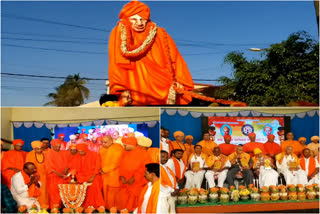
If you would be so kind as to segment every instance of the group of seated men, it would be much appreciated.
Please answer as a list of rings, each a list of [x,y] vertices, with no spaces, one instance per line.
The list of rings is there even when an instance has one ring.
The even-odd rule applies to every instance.
[[[71,136],[71,141],[67,143],[62,138],[50,140],[45,137],[39,141],[33,141],[31,144],[33,150],[27,153],[23,151],[24,141],[18,138],[12,142],[14,149],[6,152],[2,151],[3,145],[3,141],[1,141],[1,163],[2,191],[6,196],[8,202],[9,196],[9,189],[17,207],[25,205],[29,208],[34,204],[39,208],[51,209],[55,207],[63,208],[59,190],[59,184],[66,184],[70,183],[71,179],[70,173],[75,173],[76,183],[83,184],[89,184],[87,190],[85,199],[82,206],[86,208],[92,206],[97,209],[98,207],[102,206],[108,209],[115,207],[119,210],[126,209],[130,212],[150,213],[157,209],[157,204],[160,186],[159,182],[159,148],[151,148],[152,143],[151,139],[143,136],[135,137],[134,133],[128,133],[126,136],[115,139],[108,135],[101,138],[101,148],[89,150],[90,145],[92,149],[92,142],[88,142],[87,135]],[[10,203],[2,204],[3,212],[9,212],[15,209],[9,209]],[[48,147],[51,143],[51,149]]]

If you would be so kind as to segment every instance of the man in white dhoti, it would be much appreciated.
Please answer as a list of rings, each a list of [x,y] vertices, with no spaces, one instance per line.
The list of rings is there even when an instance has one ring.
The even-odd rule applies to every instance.
[[[318,160],[311,156],[311,151],[309,148],[305,148],[302,152],[303,155],[301,159],[300,160],[300,166],[307,176],[308,182],[308,184],[314,184],[319,183],[319,165]]]
[[[161,204],[161,205],[158,211],[161,213],[172,213],[170,214],[176,213],[175,210],[175,197],[178,193],[179,190],[176,183],[176,180],[174,172],[168,167],[166,166],[169,156],[168,152],[161,150],[160,159],[160,189],[159,202],[157,203]]]
[[[194,154],[191,154],[188,161],[188,170],[185,174],[186,180],[185,188],[190,189],[194,188],[195,187],[199,189],[201,188],[201,185],[206,171],[205,168],[208,168],[205,161],[207,157],[202,151],[202,146],[200,145],[195,145],[194,147],[195,151]]]
[[[298,158],[294,153],[293,155],[293,147],[288,145],[285,149],[285,151],[281,153],[276,156],[276,163],[278,170],[278,172],[283,174],[287,185],[292,184],[296,185],[298,184],[302,184],[304,185],[308,183],[307,177],[305,173],[301,168],[300,166],[300,162]]]
[[[166,165],[173,171],[176,177],[177,184],[179,187],[179,189],[182,189],[185,178],[186,166],[182,159],[184,151],[181,149],[176,149],[172,151],[172,156],[168,161]]]
[[[253,162],[253,168],[255,172],[259,177],[259,185],[260,187],[273,185],[277,185],[278,183],[278,179],[279,175],[277,171],[274,170],[275,166],[272,159],[262,153],[261,149],[257,148],[254,149],[254,155],[256,155],[252,158]]]
[[[221,188],[223,185],[226,179],[228,170],[231,166],[231,164],[227,156],[226,156],[222,154],[221,153],[220,147],[215,147],[213,150],[213,155],[207,157],[206,162],[207,166],[211,169],[206,172],[205,176],[208,182],[209,186],[209,188],[215,187],[216,186],[215,181],[215,179],[218,179],[218,184],[217,186]]]
[[[37,170],[35,165],[31,162],[28,162],[24,164],[24,167],[22,171],[16,173],[11,179],[11,190],[10,188],[13,198],[16,200],[18,208],[19,207],[24,205],[27,206],[29,210],[33,206],[31,205],[36,205],[38,209],[40,209],[40,205],[37,199],[37,198],[40,194],[40,184],[39,179],[40,179],[39,175],[36,175]]]

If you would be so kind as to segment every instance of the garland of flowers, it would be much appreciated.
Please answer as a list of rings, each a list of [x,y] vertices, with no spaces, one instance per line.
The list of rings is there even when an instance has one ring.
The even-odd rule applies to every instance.
[[[45,160],[45,157],[43,153],[42,152],[43,160],[41,163],[38,159],[37,156],[36,152],[35,154],[35,158],[36,160],[39,164],[43,164]]]
[[[86,195],[87,185],[75,184],[59,184],[59,188],[60,196],[65,207],[68,208],[75,208],[80,207],[85,199]],[[70,186],[72,186],[75,194],[73,195],[72,195],[70,190]]]
[[[132,39],[130,31],[128,24],[125,24],[121,22],[119,24],[120,30],[120,34],[121,44],[120,46],[121,54],[126,57],[131,58],[135,58],[140,56],[144,54],[149,50],[153,43],[154,42],[157,31],[157,26],[155,23],[151,22],[147,24],[147,28],[146,31],[148,34],[145,40],[141,43],[136,45],[132,45]]]

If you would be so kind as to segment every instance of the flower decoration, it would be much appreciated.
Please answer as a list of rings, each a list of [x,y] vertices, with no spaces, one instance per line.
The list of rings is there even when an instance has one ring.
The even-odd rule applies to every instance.
[[[79,207],[75,208],[75,213],[83,213],[84,209],[83,207]]]
[[[179,192],[179,195],[182,196],[187,196],[188,192],[188,189],[187,188],[183,188],[185,189],[181,189]]]
[[[73,209],[69,208],[63,208],[63,213],[73,213],[74,212]]]
[[[229,190],[230,189],[226,188],[222,187],[220,190],[221,194],[228,194]]]
[[[297,184],[297,188],[298,192],[304,192],[304,185],[300,184]]]
[[[274,185],[272,185],[269,187],[272,193],[278,193],[279,191],[278,187]]]
[[[313,192],[314,190],[314,186],[312,185],[307,185],[306,188],[307,192]]]
[[[92,206],[90,206],[85,209],[85,213],[93,213],[95,210],[96,209]]]
[[[230,186],[230,191],[233,191],[237,188],[235,186]]]
[[[246,187],[242,185],[240,185],[238,189],[241,191],[241,190],[246,189]]]
[[[208,195],[208,190],[202,189],[202,188],[199,190],[199,194],[202,195]]]
[[[28,209],[26,205],[22,205],[24,206],[20,206],[18,209],[18,213],[27,213],[28,211]]]
[[[198,189],[196,188],[194,188],[188,192],[188,195],[191,196],[196,196],[200,193],[198,193]]]
[[[123,209],[119,212],[122,214],[130,213],[129,212],[127,209]]]
[[[98,213],[106,213],[105,207],[101,206],[97,208]],[[114,209],[116,209],[115,214],[117,212],[117,208]],[[112,207],[110,210],[110,214],[111,212]]]
[[[261,189],[261,192],[268,193],[269,193],[269,187],[265,186],[264,185]]]
[[[250,194],[249,190],[245,188],[246,189],[241,189],[240,192],[241,197],[242,196],[246,196]]]
[[[252,193],[258,193],[259,191],[260,190],[256,187],[253,187],[251,190]]]
[[[289,185],[287,185],[289,192],[296,192],[296,186],[293,184]]]
[[[210,187],[210,194],[218,194],[219,190],[220,189],[216,187],[212,187],[211,189]]]

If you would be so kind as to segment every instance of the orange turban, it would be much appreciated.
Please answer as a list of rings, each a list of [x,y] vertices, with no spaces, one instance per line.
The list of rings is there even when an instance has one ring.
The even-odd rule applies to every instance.
[[[301,137],[297,140],[299,141],[303,140],[306,141],[306,138],[305,137]]]
[[[51,140],[51,145],[52,147],[58,144],[61,145],[62,143],[60,139],[55,139]]]
[[[149,7],[145,4],[141,2],[137,1],[131,1],[123,7],[119,15],[120,20],[121,19],[124,19],[129,18],[129,17],[137,14],[138,15],[143,18],[147,20],[149,20],[150,16],[150,11]]]
[[[66,134],[61,133],[59,135],[58,133],[58,138],[59,138],[63,137],[64,139],[65,135]]]
[[[78,144],[77,146],[76,144],[76,149],[79,151],[83,151],[87,152],[88,150],[88,145],[86,144]]]
[[[275,139],[275,136],[271,134],[267,136],[268,139],[272,138]]]
[[[185,138],[185,140],[189,138],[191,138],[193,141],[193,136],[189,135],[188,134]]]
[[[77,144],[71,144],[69,147],[69,149],[74,149],[72,148],[76,149]]]
[[[24,141],[21,139],[15,139],[17,140],[13,140],[12,145],[13,143],[13,147],[14,146],[18,144],[20,144],[24,145]]]
[[[184,138],[184,133],[181,131],[177,131],[175,132],[174,133],[174,138],[177,138],[178,135],[183,135]]]
[[[123,144],[131,145],[136,146],[137,144],[137,139],[134,137],[123,137],[121,140]]]
[[[248,134],[248,138],[249,137],[253,136],[256,137],[256,134],[253,132],[252,132]]]
[[[79,138],[81,139],[88,138],[88,134],[84,133],[79,135],[81,136]]]
[[[33,149],[37,148],[42,147],[43,143],[40,141],[33,141],[31,144],[31,145]]]
[[[319,136],[312,136],[311,139],[311,141],[319,141]]]
[[[224,139],[230,139],[231,140],[232,139],[230,135],[224,135]]]

